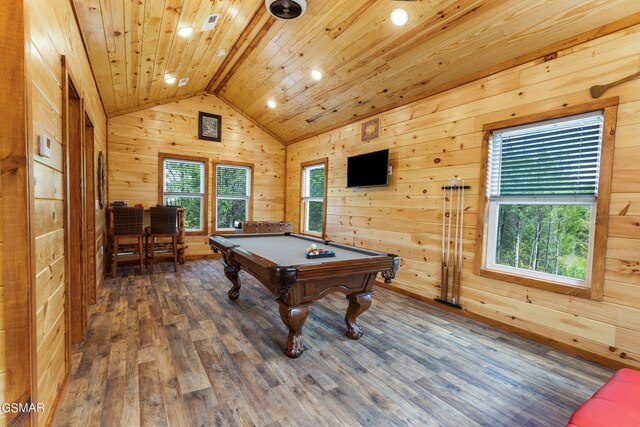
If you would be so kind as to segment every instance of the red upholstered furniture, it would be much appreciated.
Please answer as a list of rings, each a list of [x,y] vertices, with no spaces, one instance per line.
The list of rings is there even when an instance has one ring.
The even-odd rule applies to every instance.
[[[615,373],[610,380],[587,401],[578,408],[571,417],[566,427],[640,427],[640,371],[624,368]]]

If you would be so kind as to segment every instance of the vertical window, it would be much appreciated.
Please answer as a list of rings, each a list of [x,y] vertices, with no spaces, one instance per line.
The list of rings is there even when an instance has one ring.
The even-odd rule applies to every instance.
[[[301,208],[302,212],[302,231],[305,233],[323,235],[324,231],[325,213],[326,161],[324,162],[303,166],[302,171],[302,204]]]
[[[163,181],[163,185],[162,200],[164,205],[179,206],[185,208],[185,231],[206,232],[206,198],[205,194],[206,182],[206,161],[187,160],[187,159],[168,158],[161,156]]]
[[[609,185],[600,186],[600,180],[610,180],[610,155],[602,166],[603,150],[612,151],[611,144],[603,145],[605,135],[611,124],[605,123],[605,113],[601,110],[538,122],[491,130],[487,137],[487,161],[485,193],[480,196],[485,215],[479,219],[479,227],[484,231],[480,248],[481,274],[518,283],[548,288],[543,284],[559,285],[559,288],[575,287],[590,290],[596,272],[594,260],[601,254],[595,254],[596,247],[607,247],[596,243],[596,239],[606,239],[606,232],[596,230],[596,217],[607,214]],[[602,279],[603,271],[597,271],[598,281]]]
[[[226,164],[216,164],[216,230],[230,230],[234,228],[234,222],[239,222],[249,220],[251,189],[251,166]]]

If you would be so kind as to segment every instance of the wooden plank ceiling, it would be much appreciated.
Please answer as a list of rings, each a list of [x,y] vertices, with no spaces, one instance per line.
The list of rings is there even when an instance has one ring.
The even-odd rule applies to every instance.
[[[377,0],[308,0],[307,14],[295,21],[276,20],[265,13],[264,0],[74,0],[104,104],[109,115],[205,90],[216,94],[286,143],[297,141],[419,98],[455,82],[594,29],[640,13],[640,2],[636,0],[429,0],[407,1]],[[393,25],[389,18],[391,10],[403,6],[409,13],[409,23],[401,28]],[[213,32],[200,31],[206,15],[220,13],[221,18]],[[165,74],[190,78],[185,88],[164,83]],[[193,25],[195,32],[188,38],[178,37],[177,29]],[[310,73],[313,68],[321,71],[325,77],[320,81],[312,80]],[[222,48],[228,53],[225,57],[215,56],[215,50]],[[265,106],[270,99],[277,103],[275,110]]]
[[[216,56],[216,49],[225,49],[228,53],[263,2],[257,0],[73,0],[102,99],[107,113],[117,112],[203,90],[226,58]],[[221,15],[213,31],[200,31],[210,13]],[[177,34],[178,29],[192,25],[194,33],[185,39]],[[164,79],[167,74],[178,78],[174,84],[166,84]],[[177,80],[185,77],[190,79],[186,86],[178,87]]]

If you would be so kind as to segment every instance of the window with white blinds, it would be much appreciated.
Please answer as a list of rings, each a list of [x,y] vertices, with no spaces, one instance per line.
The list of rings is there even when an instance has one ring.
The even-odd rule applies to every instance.
[[[302,220],[303,232],[313,234],[317,234],[321,235],[323,233],[325,205],[324,199],[325,195],[325,163],[303,166],[302,173]]]
[[[601,111],[595,112],[495,131],[489,146],[489,161],[487,177],[487,189],[489,198],[497,198],[503,196],[587,196],[593,198],[597,196],[600,157],[603,126],[603,116]]]
[[[185,229],[188,231],[200,231],[204,229],[205,219],[204,220],[205,192],[205,162],[177,159],[163,158],[163,201],[165,205],[185,207]]]
[[[486,198],[488,205],[486,251],[486,269],[574,286],[589,286],[592,268],[595,224],[604,120],[602,110],[513,127],[494,130],[489,138],[486,183]]]
[[[249,215],[251,191],[251,166],[224,164],[216,164],[216,230],[229,230],[234,228],[235,222],[241,222],[249,219]]]

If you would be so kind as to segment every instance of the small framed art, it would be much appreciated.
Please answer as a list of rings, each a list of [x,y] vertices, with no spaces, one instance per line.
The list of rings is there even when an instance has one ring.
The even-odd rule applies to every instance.
[[[221,133],[222,129],[221,122],[221,116],[219,115],[202,112],[199,112],[198,131],[198,138],[204,140],[219,142],[221,142]]]
[[[361,141],[368,141],[379,137],[379,130],[380,122],[379,118],[374,118],[376,119],[369,120],[363,123],[362,122],[362,126]]]

